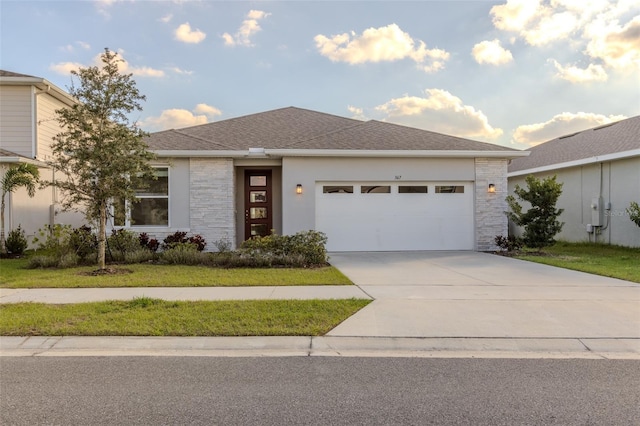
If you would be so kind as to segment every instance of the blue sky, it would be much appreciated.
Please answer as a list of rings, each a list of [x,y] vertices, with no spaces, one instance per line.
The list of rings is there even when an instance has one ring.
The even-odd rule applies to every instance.
[[[153,1],[131,0],[85,1],[0,1],[0,68],[44,78],[65,90],[71,85],[70,69],[93,65],[106,46],[124,58],[123,72],[132,73],[141,92],[147,96],[142,113],[135,117],[146,131],[155,131],[206,123],[287,106],[296,106],[352,118],[383,120],[522,149],[554,137],[640,114],[640,5],[634,0],[372,1]]]

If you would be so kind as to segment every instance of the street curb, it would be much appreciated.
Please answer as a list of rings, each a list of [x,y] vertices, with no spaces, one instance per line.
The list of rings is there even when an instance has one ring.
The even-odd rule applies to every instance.
[[[422,338],[311,336],[235,337],[165,337],[113,336],[102,337],[90,336],[46,336],[24,337],[5,336],[0,338],[0,356],[7,357],[136,356],[188,356],[211,357],[296,357],[319,356],[342,357],[402,357],[425,358],[512,358],[535,359],[625,359],[640,360],[640,339],[562,338]]]

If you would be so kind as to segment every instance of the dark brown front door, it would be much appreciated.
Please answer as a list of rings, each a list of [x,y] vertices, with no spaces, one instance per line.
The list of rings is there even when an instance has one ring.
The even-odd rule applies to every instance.
[[[272,224],[272,208],[271,185],[271,170],[245,170],[245,239],[249,239],[256,236],[264,236],[271,234]]]

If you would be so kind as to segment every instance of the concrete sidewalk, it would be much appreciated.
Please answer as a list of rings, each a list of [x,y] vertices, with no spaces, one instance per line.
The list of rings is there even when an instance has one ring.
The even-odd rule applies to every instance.
[[[355,285],[341,285],[327,286],[261,286],[239,287],[172,287],[98,288],[74,288],[52,289],[43,288],[31,289],[0,289],[0,304],[5,303],[35,302],[55,304],[94,302],[108,300],[131,300],[137,297],[146,297],[180,301],[219,300],[292,299],[340,299],[359,298],[370,299],[370,297]]]

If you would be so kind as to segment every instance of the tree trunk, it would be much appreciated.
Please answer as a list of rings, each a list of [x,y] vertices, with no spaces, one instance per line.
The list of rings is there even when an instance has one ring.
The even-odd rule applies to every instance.
[[[106,269],[105,259],[106,245],[106,206],[102,205],[100,209],[99,229],[98,242],[98,261],[99,269],[103,270]]]

